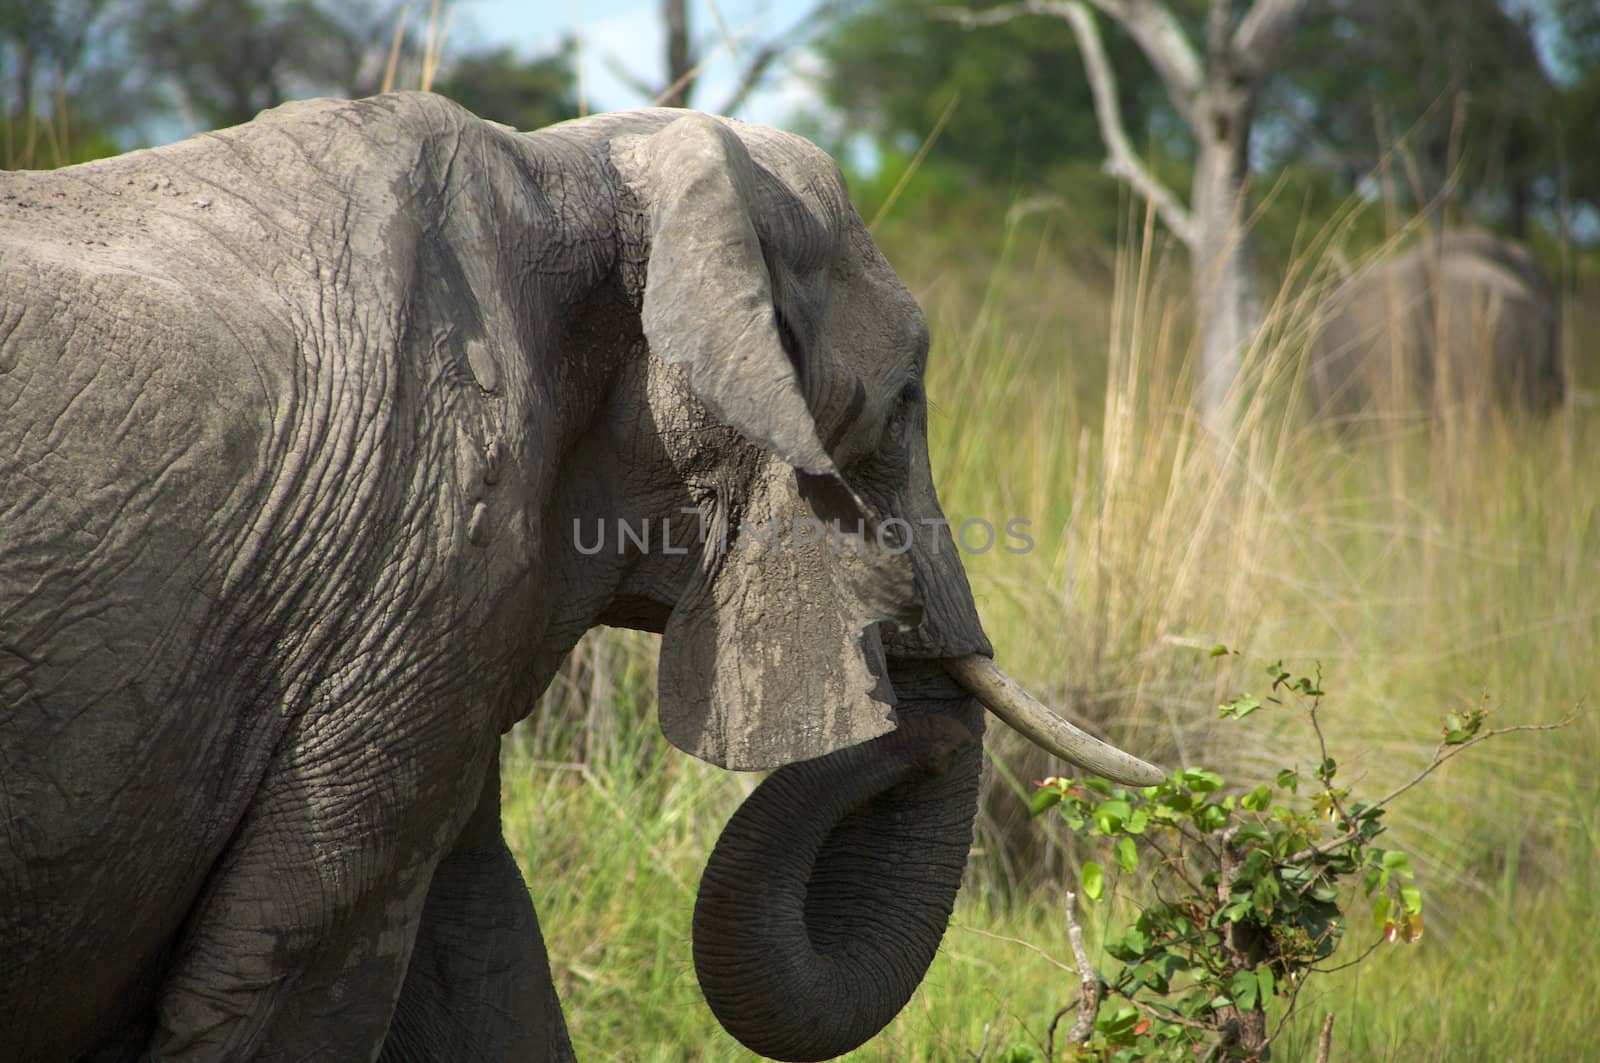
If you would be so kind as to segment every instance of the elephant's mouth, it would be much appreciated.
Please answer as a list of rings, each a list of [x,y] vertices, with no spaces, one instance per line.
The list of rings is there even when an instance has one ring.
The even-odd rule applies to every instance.
[[[1102,774],[1136,784],[1161,780],[1161,771],[1076,729],[1026,695],[985,657],[888,661],[896,696],[898,729],[877,739],[778,769],[762,782],[730,820],[707,863],[694,913],[694,961],[706,1000],[726,1029],[755,1052],[782,1060],[822,1060],[844,1053],[875,1035],[908,1001],[938,949],[964,872],[976,811],[985,705],[1041,745]]]

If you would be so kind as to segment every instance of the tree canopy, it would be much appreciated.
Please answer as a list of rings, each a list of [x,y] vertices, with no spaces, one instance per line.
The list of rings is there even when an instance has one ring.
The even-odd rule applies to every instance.
[[[954,97],[959,97],[936,146],[936,157],[987,178],[1014,181],[1067,160],[1101,157],[1103,150],[1089,89],[1070,29],[1058,19],[1030,18],[967,30],[921,0],[876,0],[856,7],[819,38],[815,46],[824,66],[821,87],[827,103],[841,114],[848,128],[902,149],[912,149],[928,135]],[[1132,131],[1144,130],[1163,105],[1161,89],[1148,79],[1129,77],[1119,84],[1125,118]],[[1114,59],[1131,67],[1139,62],[1137,49],[1125,35],[1108,31],[1106,44]],[[998,6],[999,0],[982,0],[974,9]]]
[[[1257,114],[1252,158],[1262,171],[1287,166],[1320,171],[1337,196],[1356,191],[1387,161],[1398,198],[1417,207],[1452,187],[1454,200],[1521,233],[1535,216],[1551,218],[1564,196],[1600,210],[1600,158],[1584,141],[1600,121],[1600,8],[1589,0],[1312,0]],[[853,131],[901,151],[927,135],[953,96],[960,95],[933,156],[981,178],[1029,186],[1048,184],[1052,168],[1065,161],[1103,158],[1104,152],[1073,34],[1062,19],[1029,16],[969,30],[946,16],[943,6],[912,0],[862,0],[818,40],[823,97]],[[1188,147],[1148,65],[1112,19],[1099,20],[1129,134],[1169,158],[1185,158]],[[1173,0],[1167,5],[1193,39],[1203,39],[1208,4],[1200,0]],[[963,6],[975,12],[1005,6],[1009,0],[978,0]]]
[[[569,39],[556,52],[526,59],[510,48],[500,48],[463,56],[448,67],[444,76],[433,85],[433,91],[450,97],[478,115],[524,130],[534,129],[579,116],[573,67],[573,44]]]

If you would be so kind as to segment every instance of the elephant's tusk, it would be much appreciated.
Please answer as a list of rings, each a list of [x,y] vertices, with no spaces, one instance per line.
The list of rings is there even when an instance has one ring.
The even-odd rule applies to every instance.
[[[1160,783],[1166,775],[1162,770],[1096,738],[1075,727],[1034,698],[986,657],[975,654],[963,657],[944,659],[943,664],[948,673],[990,711],[1042,749],[1109,779],[1131,785],[1152,785]]]

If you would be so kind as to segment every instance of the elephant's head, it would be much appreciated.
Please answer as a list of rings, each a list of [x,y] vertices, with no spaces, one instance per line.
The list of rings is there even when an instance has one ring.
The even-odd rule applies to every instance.
[[[929,472],[922,379],[929,338],[918,306],[882,258],[849,202],[836,166],[801,138],[690,113],[657,112],[618,121],[609,136],[629,278],[623,286],[651,355],[639,361],[609,420],[629,423],[614,452],[639,469],[632,513],[672,521],[674,551],[693,541],[687,558],[656,549],[636,549],[604,620],[661,630],[660,712],[663,731],[681,749],[729,769],[775,769],[729,823],[705,871],[694,921],[696,967],[711,1009],[734,1035],[757,1052],[784,1059],[827,1059],[862,1043],[894,1016],[917,986],[941,939],[969,849],[981,759],[982,703],[1055,753],[1132,784],[1159,781],[1161,771],[1074,730],[997,672]]]

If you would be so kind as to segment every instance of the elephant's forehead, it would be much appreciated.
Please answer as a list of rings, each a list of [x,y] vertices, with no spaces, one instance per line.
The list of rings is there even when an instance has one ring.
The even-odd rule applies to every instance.
[[[848,219],[854,216],[843,177],[834,161],[817,147],[801,137],[762,127],[741,126],[739,130],[756,165],[772,179],[762,191],[781,199],[786,194],[794,197],[815,220],[832,232],[842,232]]]

